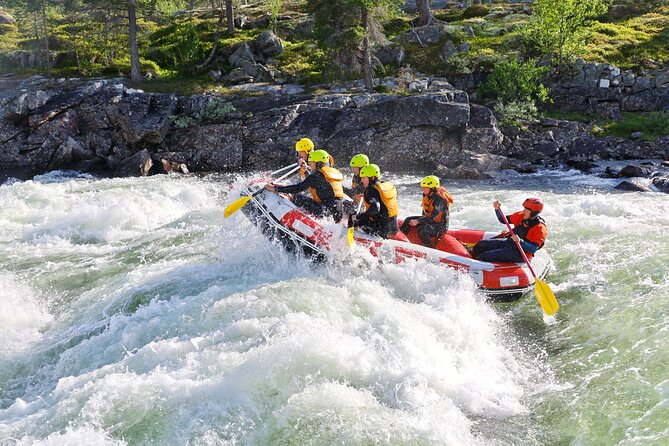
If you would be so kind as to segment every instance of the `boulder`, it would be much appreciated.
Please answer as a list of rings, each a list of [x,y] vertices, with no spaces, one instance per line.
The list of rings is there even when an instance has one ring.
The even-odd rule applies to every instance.
[[[405,57],[406,55],[404,49],[400,46],[393,44],[389,44],[387,45],[381,45],[374,48],[374,54],[381,64],[385,65],[400,66],[404,63]]]
[[[627,191],[644,192],[650,192],[651,190],[642,182],[633,178],[632,180],[624,180],[619,183],[615,188],[617,190]]]
[[[147,149],[143,149],[135,154],[122,160],[116,165],[115,170],[116,175],[122,177],[147,176],[153,164],[151,157]]]
[[[447,60],[454,55],[458,53],[458,49],[454,44],[453,42],[449,40],[445,44],[441,49],[439,53],[439,57],[443,60]]]
[[[255,42],[257,50],[263,57],[267,59],[281,54],[285,51],[284,46],[280,38],[271,30],[265,30],[256,38]]]
[[[635,165],[631,164],[624,167],[618,172],[617,176],[620,178],[648,177],[651,173],[649,169]]]
[[[189,171],[185,163],[181,163],[173,161],[169,161],[165,159],[161,159],[161,163],[165,172],[169,174],[170,173],[181,173],[188,174]]]
[[[652,185],[658,189],[658,191],[665,193],[669,193],[669,177],[667,176],[660,176],[652,178]]]
[[[229,63],[234,67],[243,67],[247,65],[256,65],[255,57],[251,48],[247,43],[241,43],[229,58]]]

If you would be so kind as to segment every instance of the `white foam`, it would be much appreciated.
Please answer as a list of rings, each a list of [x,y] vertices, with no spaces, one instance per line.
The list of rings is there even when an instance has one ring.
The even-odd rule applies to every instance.
[[[52,317],[28,285],[20,284],[13,274],[0,272],[0,337],[1,341],[0,348],[0,362],[9,361],[11,355],[26,349],[42,337],[42,332],[52,320]]]

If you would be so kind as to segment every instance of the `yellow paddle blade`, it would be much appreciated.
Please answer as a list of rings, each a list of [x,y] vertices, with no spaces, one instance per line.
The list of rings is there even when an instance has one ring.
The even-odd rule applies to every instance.
[[[347,235],[347,241],[349,246],[352,246],[354,239],[354,227],[352,226],[348,228]]]
[[[226,218],[233,214],[243,207],[252,197],[252,196],[248,195],[250,196],[245,196],[238,199],[226,207],[224,211],[224,217]]]
[[[555,314],[558,310],[560,306],[552,291],[546,282],[539,280],[537,277],[535,280],[535,295],[545,314],[549,316]]]

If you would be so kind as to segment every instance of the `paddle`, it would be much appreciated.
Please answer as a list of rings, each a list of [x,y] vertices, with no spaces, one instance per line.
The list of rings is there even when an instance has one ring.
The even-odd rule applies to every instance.
[[[227,218],[236,212],[243,207],[250,200],[254,197],[258,195],[263,191],[264,191],[264,187],[262,187],[251,195],[244,196],[238,199],[226,207],[224,211],[224,217]],[[282,180],[288,177],[297,171],[301,167],[296,166],[286,174],[276,180],[277,182]]]
[[[347,233],[347,241],[349,246],[352,246],[354,239],[354,227],[355,227],[350,218],[349,223],[349,227]],[[362,206],[364,200],[361,198],[356,211],[356,215],[360,213]]]
[[[296,166],[300,166],[298,164],[294,163],[290,165],[289,165],[270,173],[270,176],[273,176],[283,172]]]
[[[557,312],[559,308],[559,304],[547,283],[537,278],[524,251],[518,242],[514,240],[515,243],[535,280],[535,295],[545,314],[549,316]],[[500,206],[499,210],[502,216],[502,218],[512,236],[515,235],[504,213]]]

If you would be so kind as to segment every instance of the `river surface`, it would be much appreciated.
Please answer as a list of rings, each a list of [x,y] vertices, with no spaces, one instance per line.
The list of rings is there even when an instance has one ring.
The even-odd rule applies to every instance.
[[[491,181],[446,183],[455,200],[450,227],[502,230],[490,204],[499,197],[507,214],[516,211],[527,196],[543,197],[555,271],[546,279],[562,306],[556,317],[544,318],[532,294],[515,303],[490,304],[466,276],[422,261],[395,265],[380,264],[359,252],[320,265],[285,253],[278,244],[266,240],[241,212],[224,220],[223,208],[237,197],[243,178],[229,175],[102,179],[62,172],[0,185],[0,445],[669,445],[669,195],[658,193],[616,193],[612,181],[575,172],[554,171],[531,175],[501,174]],[[419,176],[391,175],[399,190],[401,217],[419,212]]]

